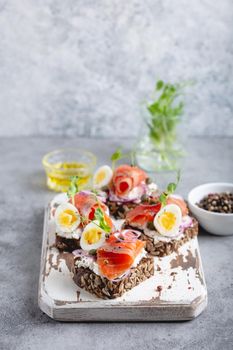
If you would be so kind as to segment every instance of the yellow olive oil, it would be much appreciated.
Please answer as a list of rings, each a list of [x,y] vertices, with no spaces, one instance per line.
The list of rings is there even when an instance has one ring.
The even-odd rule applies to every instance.
[[[91,178],[91,172],[90,168],[87,164],[83,163],[75,162],[60,162],[58,163],[52,164],[52,166],[46,170],[47,176],[47,184],[49,188],[55,191],[61,192],[65,192],[69,189],[70,181],[71,176],[78,176],[78,185],[81,190],[87,187]]]

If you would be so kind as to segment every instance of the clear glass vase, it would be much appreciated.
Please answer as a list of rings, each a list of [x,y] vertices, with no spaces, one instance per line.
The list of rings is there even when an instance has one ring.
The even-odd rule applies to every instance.
[[[183,159],[186,153],[184,149],[184,145],[186,141],[187,130],[187,126],[185,118],[178,124],[172,132],[160,134],[160,130],[153,130],[155,135],[152,134],[150,129],[148,126],[148,121],[150,117],[148,113],[144,107],[141,112],[142,116],[140,128],[140,135],[137,141],[135,148],[135,154],[136,160],[138,165],[146,171],[150,173],[169,172],[175,172],[182,167]]]
[[[177,144],[173,145],[172,149],[167,147],[164,145],[155,145],[154,143],[148,135],[144,135],[137,143],[135,155],[138,166],[143,169],[148,173],[150,177],[161,189],[165,189],[168,183],[175,181],[177,176],[177,171],[182,168],[184,152],[181,146]]]
[[[136,148],[136,160],[139,166],[145,170],[149,172],[175,171],[179,169],[181,165],[181,160],[184,155],[184,152],[181,145],[177,143],[172,145],[171,144],[167,144],[163,142],[161,144],[153,142],[153,139],[148,135],[144,135],[138,142]]]

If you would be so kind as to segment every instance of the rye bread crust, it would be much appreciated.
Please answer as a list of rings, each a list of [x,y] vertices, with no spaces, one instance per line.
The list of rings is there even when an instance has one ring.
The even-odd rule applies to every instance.
[[[75,250],[80,248],[80,240],[75,239],[71,238],[67,238],[60,236],[57,234],[56,233],[55,244],[56,248],[60,250],[58,251],[71,252]]]
[[[173,252],[177,252],[180,246],[181,246],[193,238],[198,235],[198,221],[194,218],[192,217],[193,222],[193,226],[188,228],[184,230],[184,236],[179,240],[172,240],[169,242],[162,242],[162,241],[155,243],[154,242],[153,238],[150,237],[144,234],[143,231],[137,228],[137,230],[141,231],[142,232],[140,237],[138,238],[146,242],[146,246],[145,248],[148,253],[154,256],[161,257],[166,256],[173,253]],[[125,223],[124,228],[136,229],[136,228]]]
[[[128,276],[118,281],[111,281],[106,278],[98,276],[98,275],[88,268],[78,267],[74,266],[74,274],[73,279],[76,284],[80,287],[102,299],[113,299],[122,296],[126,292],[130,290],[142,282],[154,275],[154,262],[152,257],[147,257],[142,259],[138,265],[134,268],[131,268],[130,273]]]

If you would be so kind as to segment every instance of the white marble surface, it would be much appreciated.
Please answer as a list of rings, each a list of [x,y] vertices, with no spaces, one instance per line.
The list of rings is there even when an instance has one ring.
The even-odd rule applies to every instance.
[[[161,78],[173,81],[190,79],[196,79],[196,84],[187,97],[187,114],[189,134],[233,135],[233,83],[233,4],[232,0],[181,0],[177,1],[167,0],[129,0],[76,1],[40,0],[0,0],[0,84],[1,88],[0,101],[0,136],[28,135],[107,136],[115,135],[120,136],[137,135],[140,127],[140,104],[151,91],[156,79]]]

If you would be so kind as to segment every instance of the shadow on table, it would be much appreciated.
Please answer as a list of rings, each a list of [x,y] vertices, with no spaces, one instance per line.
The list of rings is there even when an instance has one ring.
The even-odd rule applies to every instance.
[[[199,236],[202,237],[209,238],[207,237],[214,239],[212,238],[217,239],[229,238],[233,236],[231,235],[223,235],[219,234],[219,235],[212,234],[207,231],[203,228],[199,226]]]
[[[33,217],[30,227],[30,240],[27,241],[24,247],[23,254],[24,252],[26,263],[22,267],[22,274],[24,275],[25,283],[23,299],[24,303],[22,312],[27,320],[31,324],[38,324],[42,323],[55,322],[48,317],[39,309],[38,302],[38,286],[40,269],[41,251],[43,230],[44,212],[43,207],[38,209],[34,210]]]

